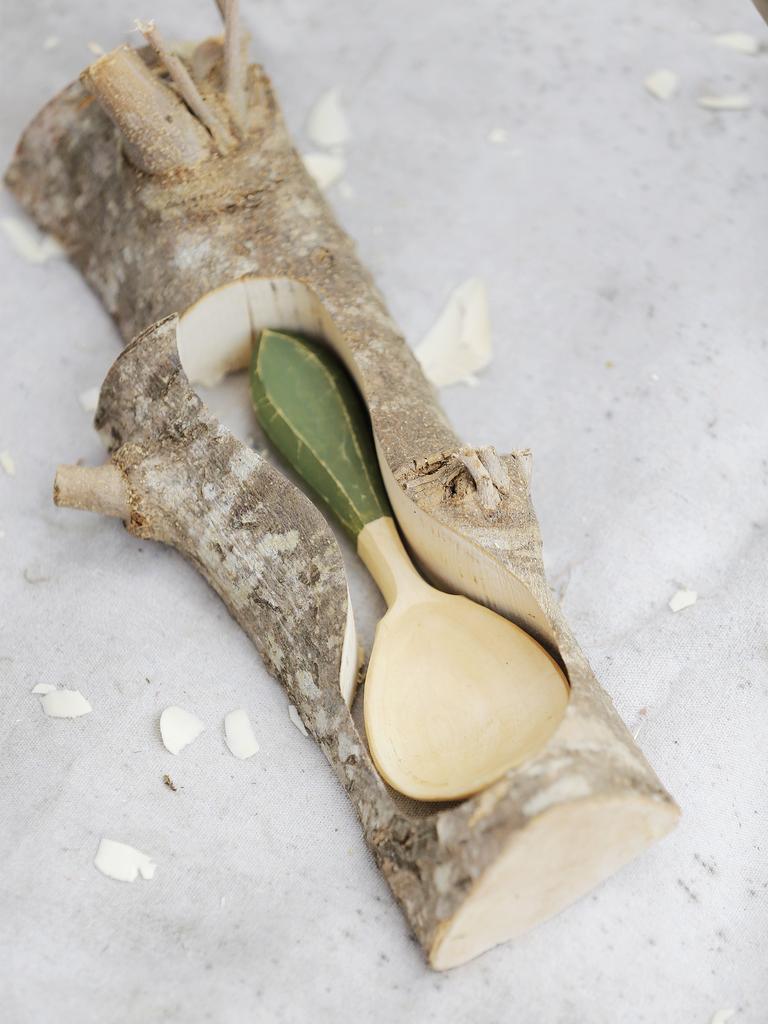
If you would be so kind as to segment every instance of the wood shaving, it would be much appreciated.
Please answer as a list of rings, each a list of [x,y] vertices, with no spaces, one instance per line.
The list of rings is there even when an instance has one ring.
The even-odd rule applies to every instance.
[[[14,460],[8,451],[5,450],[0,452],[0,465],[5,473],[7,475],[12,477],[16,475],[16,468]]]
[[[163,781],[164,785],[172,791],[177,793],[177,788],[175,784],[171,778],[168,774],[163,774]]]
[[[102,838],[94,862],[96,868],[106,876],[119,881],[134,882],[139,875],[146,880],[153,879],[157,865],[147,855],[129,845],[106,838]]]
[[[92,712],[92,708],[89,702],[78,690],[60,689],[53,689],[42,695],[41,702],[43,711],[48,717],[70,719],[80,717]]]
[[[677,92],[679,84],[679,79],[676,73],[668,69],[657,69],[645,78],[644,83],[646,90],[655,98],[661,101],[665,101],[669,99]]]
[[[289,704],[288,709],[288,713],[291,721],[295,726],[306,738],[309,734],[300,716],[297,708],[293,704]]]
[[[508,140],[508,131],[503,128],[495,128],[490,131],[487,136],[487,141],[493,144],[505,144]]]
[[[713,1014],[710,1024],[727,1024],[725,1023],[737,1014],[735,1009],[720,1009]]]
[[[306,169],[321,190],[325,190],[329,188],[343,176],[346,166],[344,158],[339,154],[310,153],[302,155],[302,160]]]
[[[56,48],[60,45],[60,41],[59,36],[51,35],[46,37],[42,45],[43,50],[50,51]]]
[[[163,744],[169,752],[175,755],[195,740],[205,729],[204,724],[194,715],[182,708],[175,706],[170,706],[163,711],[160,717],[160,731]]]
[[[78,397],[81,407],[87,412],[95,412],[97,408],[100,394],[100,386],[94,386],[80,393]]]
[[[746,55],[754,55],[759,52],[760,46],[757,38],[748,33],[737,31],[719,34],[713,38],[716,45],[739,52]]]
[[[749,95],[741,93],[736,94],[712,95],[707,95],[699,97],[698,102],[701,107],[705,109],[717,111],[742,111],[750,108],[751,102]]]
[[[416,348],[415,353],[428,379],[439,388],[458,383],[477,384],[475,373],[486,367],[491,359],[490,327],[485,284],[478,278],[470,278],[455,290],[435,323]]]
[[[0,226],[16,252],[31,264],[41,264],[51,259],[62,255],[64,250],[58,241],[51,236],[40,232],[26,222],[14,217],[5,217],[0,220]]]
[[[309,114],[307,122],[307,133],[310,139],[317,145],[326,148],[345,145],[349,138],[349,128],[346,116],[341,105],[340,94],[338,87],[333,87],[323,94],[316,103]]]
[[[678,590],[668,602],[668,607],[674,612],[678,612],[695,604],[698,598],[697,592],[683,588]]]
[[[33,585],[50,581],[51,577],[39,564],[34,564],[24,568],[23,573],[23,577],[26,582]]]
[[[259,751],[259,745],[255,737],[247,712],[241,708],[226,715],[224,723],[226,744],[233,755],[240,759],[246,759],[251,757]]]
[[[53,692],[56,688],[53,684],[43,683],[38,683],[32,688],[31,693],[38,695],[42,695]]]

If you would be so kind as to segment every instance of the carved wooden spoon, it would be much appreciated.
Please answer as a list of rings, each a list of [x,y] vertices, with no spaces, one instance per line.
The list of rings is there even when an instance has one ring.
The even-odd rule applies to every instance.
[[[256,411],[264,431],[284,457],[323,500],[356,542],[358,552],[383,594],[388,610],[377,627],[365,684],[364,717],[370,752],[381,775],[395,789],[418,800],[439,801],[458,799],[477,792],[541,749],[563,718],[570,691],[563,672],[546,651],[517,625],[465,597],[446,594],[427,584],[414,567],[400,539],[383,486],[364,404],[340,362],[324,345],[266,330],[253,350],[250,387]]]

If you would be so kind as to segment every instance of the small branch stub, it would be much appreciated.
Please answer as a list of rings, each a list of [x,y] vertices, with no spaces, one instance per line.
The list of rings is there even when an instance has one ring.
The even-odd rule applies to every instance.
[[[53,488],[53,499],[57,506],[95,512],[104,515],[129,520],[131,516],[128,485],[120,469],[109,461],[100,467],[88,467],[73,465],[63,465],[58,467]]]
[[[156,175],[194,166],[210,156],[210,145],[208,132],[184,105],[177,95],[156,77],[132,48],[124,45],[105,55],[85,70],[81,76],[82,83],[98,100],[107,114],[121,132],[129,158],[140,170]]]

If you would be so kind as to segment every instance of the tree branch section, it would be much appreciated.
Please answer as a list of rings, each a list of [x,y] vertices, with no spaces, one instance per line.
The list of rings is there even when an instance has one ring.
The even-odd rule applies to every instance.
[[[598,683],[549,592],[542,564],[540,535],[529,492],[530,452],[500,456],[488,446],[469,448],[456,436],[367,271],[298,157],[284,126],[269,80],[260,67],[245,63],[236,0],[226,0],[226,38],[202,42],[188,59],[172,54],[153,26],[143,26],[151,46],[140,53],[124,46],[103,57],[43,109],[25,132],[5,181],[42,228],[58,237],[117,323],[125,341],[139,335],[114,364],[103,386],[96,422],[111,457],[102,468],[62,467],[55,482],[57,503],[120,517],[133,533],[172,545],[194,564],[221,597],[284,687],[342,782],[358,814],[366,841],[433,967],[453,967],[559,911],[671,828],[678,812]],[[226,298],[226,315],[212,321],[210,347],[215,350],[238,308],[236,356],[222,360],[222,372],[246,361],[251,333],[268,326],[316,334],[335,347],[359,386],[370,412],[381,470],[399,525],[426,574],[439,584],[492,606],[546,645],[566,668],[572,693],[565,719],[544,750],[486,790],[454,806],[421,806],[397,796],[378,777],[340,688],[348,626],[348,593],[343,564],[334,536],[317,508],[273,467],[216,423],[190,385],[180,356],[194,311]]]

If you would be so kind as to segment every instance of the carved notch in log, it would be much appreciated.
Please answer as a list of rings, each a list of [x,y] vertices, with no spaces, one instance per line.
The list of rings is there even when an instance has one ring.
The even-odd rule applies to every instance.
[[[87,103],[81,83],[71,85],[42,111],[25,132],[6,180],[35,221],[60,239],[115,319],[126,340],[157,320],[118,359],[103,387],[96,423],[113,455],[98,478],[62,470],[58,480],[58,501],[124,517],[131,532],[170,544],[190,559],[216,589],[288,692],[351,796],[373,854],[434,967],[453,967],[560,910],[673,826],[678,811],[617,716],[550,597],[541,559],[541,542],[528,488],[529,452],[500,457],[487,448],[467,449],[455,435],[373,283],[291,145],[267,77],[253,65],[238,80],[236,32],[230,24],[226,46],[216,39],[200,44],[185,67],[200,96],[237,141],[224,148],[176,91],[153,62],[152,52],[103,58],[83,76],[90,87],[113,61],[139,66],[136,94],[147,98],[141,131],[124,116],[132,101],[113,87],[94,87],[99,103]],[[520,624],[556,654],[568,673],[572,695],[564,721],[544,749],[492,787],[454,807],[424,808],[395,797],[377,776],[349,711],[355,647],[343,564],[331,532],[308,498],[212,420],[188,382],[209,382],[247,364],[253,333],[264,327],[305,331],[335,348],[356,380],[370,411],[381,469],[400,527],[424,570],[443,587],[480,600]],[[184,112],[172,138],[159,122],[169,102]],[[179,322],[168,314],[186,309]]]

